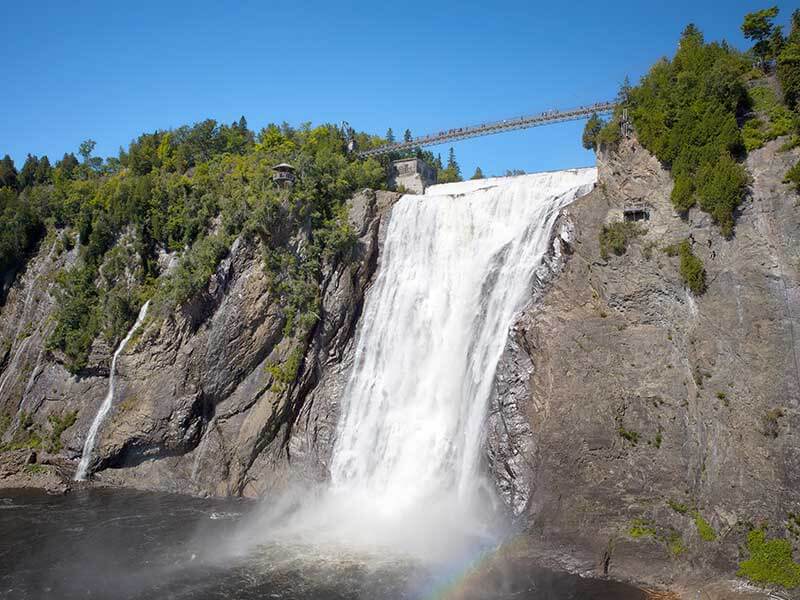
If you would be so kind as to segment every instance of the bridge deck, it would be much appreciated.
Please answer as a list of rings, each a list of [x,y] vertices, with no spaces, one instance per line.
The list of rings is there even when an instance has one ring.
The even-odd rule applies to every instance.
[[[588,106],[562,111],[552,110],[529,116],[525,116],[472,126],[444,131],[415,138],[407,142],[399,142],[385,145],[358,153],[359,157],[364,158],[428,146],[436,145],[441,143],[494,134],[509,131],[534,127],[548,124],[582,119],[588,117],[594,113],[605,114],[612,112],[617,103],[614,102],[602,102]]]

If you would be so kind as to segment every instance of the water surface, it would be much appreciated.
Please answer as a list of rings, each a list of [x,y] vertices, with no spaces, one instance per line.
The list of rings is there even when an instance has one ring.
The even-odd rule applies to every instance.
[[[397,556],[359,555],[298,545],[265,543],[238,555],[230,553],[230,540],[250,525],[249,515],[258,505],[246,500],[210,500],[173,495],[122,490],[81,489],[64,496],[51,496],[31,490],[0,490],[0,597],[11,599],[185,599],[388,600],[497,598],[503,600],[643,600],[643,593],[621,584],[590,580],[524,565],[452,565],[438,572]]]

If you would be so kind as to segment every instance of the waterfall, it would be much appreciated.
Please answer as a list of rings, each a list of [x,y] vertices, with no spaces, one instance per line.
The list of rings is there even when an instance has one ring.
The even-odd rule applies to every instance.
[[[108,391],[92,423],[85,441],[80,462],[74,478],[77,481],[85,480],[87,475],[91,460],[91,454],[94,448],[97,434],[101,425],[113,403],[115,387],[115,377],[116,365],[118,358],[133,335],[141,325],[146,315],[150,303],[149,299],[140,309],[136,320],[114,353],[111,362]]]
[[[446,491],[458,503],[468,503],[479,487],[483,426],[496,368],[516,314],[531,297],[532,279],[547,250],[552,228],[561,208],[593,187],[597,171],[591,168],[432,186],[423,196],[404,195],[392,209],[379,274],[368,293],[357,336],[354,367],[345,390],[331,468],[332,488],[369,498],[388,513],[405,511],[412,506],[425,506]]]
[[[309,548],[312,555],[397,556],[428,565],[456,565],[480,555],[506,535],[508,525],[482,465],[484,424],[498,364],[517,314],[531,298],[533,279],[547,252],[554,223],[562,208],[594,187],[597,169],[591,168],[432,186],[423,196],[405,195],[392,207],[376,280],[368,291],[356,334],[354,364],[342,394],[336,440],[329,466],[332,481],[325,487],[308,489],[301,485],[269,499],[254,522],[249,522],[231,546],[235,548],[258,546],[266,542]]]

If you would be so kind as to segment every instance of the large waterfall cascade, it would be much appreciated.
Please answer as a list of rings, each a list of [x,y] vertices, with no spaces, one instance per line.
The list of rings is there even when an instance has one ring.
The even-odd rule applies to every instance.
[[[109,383],[107,393],[91,425],[84,445],[80,462],[74,478],[77,482],[86,478],[91,461],[91,457],[99,430],[113,403],[115,388],[115,379],[116,365],[118,358],[136,331],[141,325],[146,315],[150,303],[149,299],[141,308],[133,325],[119,345],[113,355],[110,370]]]
[[[357,336],[354,367],[344,394],[331,471],[333,492],[354,493],[387,513],[400,512],[446,494],[455,502],[468,503],[479,487],[482,432],[495,372],[516,314],[530,298],[533,277],[547,250],[554,223],[562,207],[591,190],[596,180],[596,169],[589,168],[505,178],[496,178],[433,186],[422,196],[404,195],[392,209],[379,274],[367,297]]]

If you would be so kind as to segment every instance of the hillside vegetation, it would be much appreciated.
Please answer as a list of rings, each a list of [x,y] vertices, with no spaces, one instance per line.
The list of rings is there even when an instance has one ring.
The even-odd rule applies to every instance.
[[[41,242],[51,244],[58,253],[78,246],[78,262],[58,275],[58,309],[49,347],[62,356],[73,373],[85,367],[92,342],[100,334],[113,346],[130,326],[144,300],[154,296],[162,312],[180,305],[202,289],[237,236],[259,236],[264,250],[264,264],[294,326],[310,327],[315,314],[322,257],[347,253],[355,236],[341,216],[344,203],[358,188],[383,186],[386,166],[375,160],[357,161],[346,154],[346,133],[332,125],[293,127],[270,125],[255,135],[243,120],[223,126],[210,119],[189,127],[141,135],[116,157],[103,160],[92,156],[94,143],[88,140],[80,147],[81,160],[68,153],[52,167],[48,159],[29,156],[19,173],[7,156],[0,164],[0,211],[0,270],[7,279],[23,266],[29,251]],[[298,184],[291,190],[280,190],[272,181],[272,166],[286,160],[298,168]],[[167,276],[159,265],[159,255],[175,251],[182,253],[178,266]],[[301,252],[294,251],[290,240],[302,228],[310,241]],[[358,143],[367,147],[383,140],[359,134]]]
[[[724,42],[706,42],[698,27],[690,24],[682,33],[675,56],[659,60],[636,86],[623,85],[619,97],[620,105],[608,124],[594,115],[587,124],[583,139],[585,148],[612,146],[620,140],[620,126],[623,110],[627,110],[639,141],[671,171],[675,184],[671,198],[675,210],[683,214],[695,206],[710,214],[724,236],[731,236],[734,231],[736,210],[748,192],[748,176],[741,163],[747,153],[778,137],[792,135],[790,146],[796,143],[798,127],[798,100],[800,96],[800,10],[793,14],[790,34],[785,38],[773,21],[779,12],[775,7],[747,15],[742,26],[744,36],[756,42],[748,52],[740,52]],[[786,176],[800,186],[800,166]],[[773,87],[776,76],[784,93],[780,99]]]

